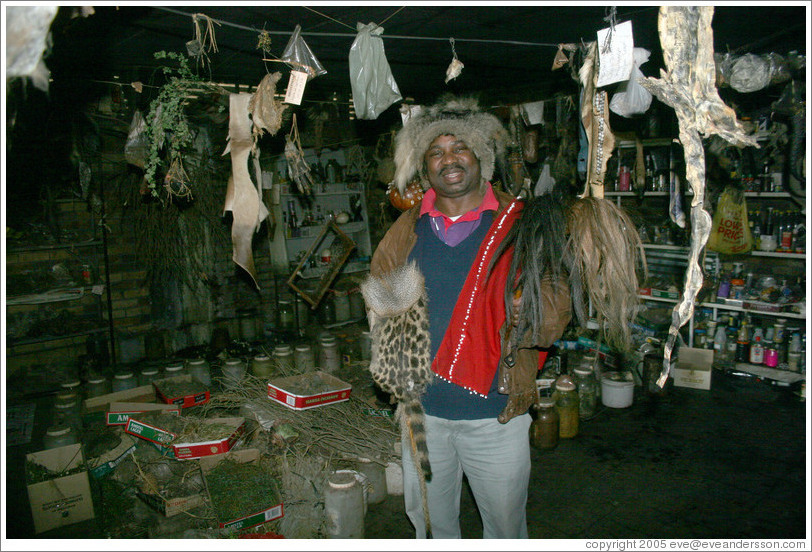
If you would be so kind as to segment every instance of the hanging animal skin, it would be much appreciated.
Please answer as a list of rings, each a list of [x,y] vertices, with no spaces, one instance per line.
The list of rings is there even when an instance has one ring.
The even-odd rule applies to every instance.
[[[679,137],[685,154],[686,176],[693,192],[691,207],[691,243],[683,295],[672,312],[672,320],[664,350],[663,367],[657,383],[661,388],[665,385],[670,369],[672,351],[681,327],[693,316],[695,299],[703,284],[702,270],[699,264],[699,256],[708,239],[712,223],[710,215],[704,208],[705,174],[705,154],[703,138],[716,134],[738,147],[757,146],[756,139],[745,133],[733,110],[722,101],[715,86],[715,65],[713,49],[713,34],[711,25],[714,7],[704,6],[662,6],[659,11],[658,24],[660,39],[666,70],[661,70],[661,79],[647,77],[642,82],[643,86],[664,103],[675,109],[679,127]]]

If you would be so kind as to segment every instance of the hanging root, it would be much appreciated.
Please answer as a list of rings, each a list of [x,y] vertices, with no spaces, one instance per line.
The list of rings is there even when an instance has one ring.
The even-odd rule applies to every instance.
[[[631,332],[629,324],[634,320],[639,308],[637,293],[639,283],[638,269],[642,270],[644,280],[647,270],[642,242],[632,221],[624,211],[609,200],[601,198],[588,197],[575,201],[569,209],[567,226],[569,233],[567,245],[567,256],[572,258],[578,269],[586,297],[590,300],[599,320],[606,321],[602,327],[607,343],[618,350],[625,351],[631,347]],[[575,309],[581,323],[585,322]]]

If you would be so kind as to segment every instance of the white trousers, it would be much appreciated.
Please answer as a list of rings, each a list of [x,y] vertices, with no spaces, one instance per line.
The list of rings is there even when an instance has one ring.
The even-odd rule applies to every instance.
[[[495,419],[467,420],[448,420],[426,415],[427,442],[433,478],[427,484],[429,512],[433,538],[461,538],[459,516],[463,473],[467,477],[482,519],[484,538],[527,538],[526,504],[531,466],[529,440],[530,414],[523,414],[502,425]],[[426,534],[420,488],[411,454],[408,435],[404,431],[402,439],[405,511],[415,528],[417,538],[426,538]]]

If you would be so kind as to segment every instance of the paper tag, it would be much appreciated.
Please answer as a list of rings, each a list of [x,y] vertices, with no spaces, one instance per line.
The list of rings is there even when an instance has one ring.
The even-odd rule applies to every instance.
[[[288,85],[284,102],[289,104],[300,105],[303,95],[308,75],[307,73],[299,71],[291,71]]]
[[[618,82],[629,80],[633,66],[633,52],[634,46],[631,20],[614,26],[614,29],[608,28],[599,30],[597,34],[598,39],[599,72],[596,86],[601,87]]]
[[[408,121],[417,116],[422,112],[422,105],[407,105],[405,104],[401,106],[400,111],[402,120],[402,124],[405,125]]]
[[[91,293],[98,295],[102,295],[106,286],[100,284],[98,285],[94,285],[91,290]]]

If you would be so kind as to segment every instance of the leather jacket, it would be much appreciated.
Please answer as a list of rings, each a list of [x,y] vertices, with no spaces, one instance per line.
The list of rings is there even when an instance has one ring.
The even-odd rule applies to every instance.
[[[508,318],[500,330],[501,346],[502,351],[498,369],[498,392],[508,394],[507,405],[498,417],[498,422],[505,423],[516,416],[526,413],[537,397],[536,378],[538,373],[539,347],[547,348],[560,338],[571,318],[571,300],[569,288],[565,280],[557,282],[546,281],[542,284],[545,318],[538,336],[529,336],[520,343],[515,351],[510,351],[507,344],[513,327]],[[400,215],[379,243],[372,257],[370,271],[373,276],[383,275],[406,263],[409,254],[416,243],[417,237],[414,229],[420,213],[420,203]],[[495,188],[494,193],[499,203],[498,215],[515,198]]]

